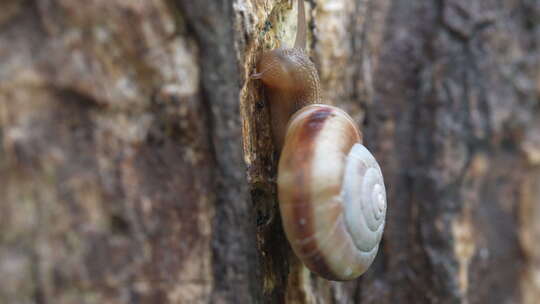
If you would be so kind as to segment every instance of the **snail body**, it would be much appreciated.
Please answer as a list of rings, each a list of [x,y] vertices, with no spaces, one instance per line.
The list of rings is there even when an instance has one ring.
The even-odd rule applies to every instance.
[[[384,227],[386,208],[386,193],[381,170],[374,157],[362,144],[362,136],[351,117],[339,108],[322,104],[318,74],[314,65],[303,48],[306,40],[305,16],[303,0],[297,0],[299,13],[297,38],[293,49],[278,49],[264,53],[257,66],[258,72],[251,77],[262,80],[270,107],[273,137],[276,148],[281,150],[278,172],[278,199],[284,230],[294,252],[310,270],[329,280],[353,280],[366,271],[376,256]]]

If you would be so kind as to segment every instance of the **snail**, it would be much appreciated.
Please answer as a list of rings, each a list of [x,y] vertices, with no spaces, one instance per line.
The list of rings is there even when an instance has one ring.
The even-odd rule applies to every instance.
[[[353,120],[345,111],[333,106],[322,104],[317,70],[305,51],[306,39],[306,26],[304,0],[298,0],[298,31],[293,48],[271,50],[263,54],[257,65],[257,72],[250,77],[261,80],[265,89],[265,94],[269,104],[274,144],[280,152],[277,183],[279,206],[285,233],[294,252],[310,270],[329,280],[345,281],[355,279],[366,271],[376,256],[384,227],[386,211],[386,191],[380,167],[374,157],[362,144],[362,135]]]

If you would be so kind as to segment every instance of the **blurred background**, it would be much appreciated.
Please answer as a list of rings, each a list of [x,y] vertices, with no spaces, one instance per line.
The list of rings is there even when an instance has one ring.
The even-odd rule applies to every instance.
[[[292,44],[296,31],[296,12],[290,0],[1,0],[0,5],[0,303],[539,303],[540,283],[540,0],[309,0],[307,4],[310,55],[319,70],[324,100],[346,110],[363,130],[364,142],[380,162],[389,195],[386,229],[375,264],[360,279],[345,283],[326,281],[306,271],[292,253],[282,231],[275,190],[276,162],[270,135],[268,109],[260,83],[248,80],[262,51]]]

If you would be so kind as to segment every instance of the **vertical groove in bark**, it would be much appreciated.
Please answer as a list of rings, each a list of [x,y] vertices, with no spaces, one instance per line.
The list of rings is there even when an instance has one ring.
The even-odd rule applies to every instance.
[[[272,146],[268,106],[264,100],[262,87],[258,81],[253,81],[248,78],[255,68],[256,62],[263,50],[277,47],[281,40],[276,37],[276,33],[285,33],[290,41],[281,41],[284,47],[290,44],[295,35],[287,26],[292,24],[291,20],[296,20],[289,10],[287,1],[277,2],[267,1],[263,3],[254,3],[253,12],[258,22],[252,24],[256,29],[251,32],[250,39],[246,42],[242,65],[245,82],[241,92],[240,112],[243,122],[243,140],[244,156],[247,166],[247,173],[253,211],[256,222],[256,235],[258,256],[261,272],[261,279],[258,286],[261,292],[259,300],[262,303],[280,303],[284,302],[288,292],[288,284],[292,283],[287,279],[291,265],[298,262],[294,256],[285,238],[281,223],[276,195],[276,177],[277,157]],[[288,18],[283,19],[283,12],[289,12]],[[243,15],[245,19],[253,19]],[[272,10],[266,11],[269,6]]]
[[[243,170],[244,164],[242,157],[241,124],[239,114],[239,93],[240,79],[236,61],[235,37],[233,18],[233,1],[189,1],[177,0],[178,7],[186,19],[188,29],[194,33],[199,45],[202,77],[203,99],[210,113],[211,139],[217,167],[215,179],[217,188],[216,213],[214,225],[213,254],[215,286],[213,301],[220,302],[253,302],[258,292],[257,279],[257,267],[255,249],[255,224],[249,204],[247,204],[248,192]]]

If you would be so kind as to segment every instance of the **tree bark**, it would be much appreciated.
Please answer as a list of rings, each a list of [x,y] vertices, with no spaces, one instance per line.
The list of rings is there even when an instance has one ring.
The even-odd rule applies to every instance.
[[[386,228],[376,261],[364,276],[351,282],[329,282],[309,272],[293,254],[282,230],[276,194],[277,157],[271,139],[268,108],[260,82],[248,79],[263,51],[281,46],[291,46],[296,34],[296,13],[290,0],[171,0],[125,1],[3,0],[0,11],[0,303],[536,303],[540,293],[540,2],[533,0],[440,0],[418,1],[376,0],[308,0],[309,52],[319,70],[325,102],[341,107],[351,115],[364,134],[364,142],[379,161],[384,175],[388,197]]]

